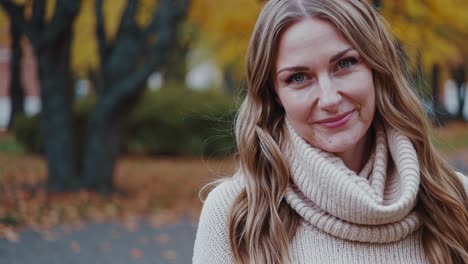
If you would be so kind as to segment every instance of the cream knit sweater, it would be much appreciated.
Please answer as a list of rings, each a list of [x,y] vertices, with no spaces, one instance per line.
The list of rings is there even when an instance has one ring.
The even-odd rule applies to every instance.
[[[292,151],[289,158],[291,176],[294,182],[288,188],[285,198],[287,202],[303,219],[291,244],[291,250],[294,263],[346,264],[361,263],[375,264],[428,263],[423,251],[419,230],[420,220],[414,209],[420,182],[418,162],[414,148],[408,139],[394,130],[376,126],[376,142],[369,160],[361,172],[357,174],[347,168],[340,159],[333,155],[312,147],[301,138],[289,127],[292,145]],[[231,205],[243,187],[242,174],[220,184],[208,195],[201,213],[194,249],[193,263],[234,263],[228,239],[228,216]],[[466,177],[460,175],[467,190],[468,182]],[[393,162],[393,168],[387,168],[390,158]]]

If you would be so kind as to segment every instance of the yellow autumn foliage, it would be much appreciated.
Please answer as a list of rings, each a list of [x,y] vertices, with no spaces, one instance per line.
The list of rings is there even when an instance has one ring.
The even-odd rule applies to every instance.
[[[382,0],[382,8],[381,12],[388,22],[391,30],[407,51],[410,59],[410,68],[415,66],[417,55],[421,56],[424,68],[427,72],[434,63],[446,64],[457,64],[467,60],[468,46],[464,43],[468,38],[468,0],[462,0]],[[189,21],[197,25],[200,31],[198,45],[212,51],[219,65],[223,67],[235,65],[238,72],[242,72],[242,67],[249,38],[255,22],[263,3],[258,0],[193,0]]]
[[[99,62],[95,32],[95,27],[94,0],[82,0],[79,14],[74,24],[74,39],[73,39],[71,56],[72,64],[72,68],[78,76],[82,75],[84,77],[87,73],[89,71],[95,68]]]
[[[415,58],[420,54],[425,71],[429,71],[430,67],[436,63],[446,65],[463,63],[467,59],[468,49],[464,43],[468,37],[468,20],[466,16],[468,13],[468,1],[464,0],[448,0],[444,1],[436,0],[402,0],[388,1],[383,1],[382,15],[387,19],[396,38],[402,43],[410,58],[411,67],[415,65]]]
[[[0,28],[1,32],[9,32],[9,29],[5,27],[9,26],[8,25],[8,19],[7,15],[4,11],[4,10],[0,8]],[[8,34],[0,34],[0,43],[4,45],[9,45],[6,43],[9,39],[10,38],[6,35]]]
[[[410,63],[414,66],[418,55],[421,56],[425,71],[429,70],[434,63],[445,65],[457,64],[468,61],[468,47],[465,43],[468,38],[468,0],[382,0],[382,8],[381,12],[388,22],[391,30],[406,50],[410,58]],[[197,37],[192,47],[199,50],[201,54],[206,54],[206,59],[214,59],[222,69],[230,69],[238,78],[242,78],[244,60],[249,39],[258,15],[265,1],[257,0],[192,0],[187,22],[195,29]],[[95,32],[95,23],[94,0],[81,0],[81,9],[74,26],[74,39],[72,49],[72,69],[79,75],[84,75],[90,70],[96,68],[99,62]],[[105,27],[108,39],[112,40],[119,26],[126,0],[104,0]],[[150,21],[153,11],[157,7],[158,1],[150,0],[141,0],[136,20],[140,26],[144,26]],[[51,17],[54,11],[55,0],[47,0],[47,18]],[[7,20],[6,16],[0,11],[0,27]],[[30,5],[32,1],[22,0],[14,0],[18,3]],[[3,43],[5,38],[0,38]]]
[[[235,74],[239,77],[242,73],[242,67],[248,43],[254,24],[263,4],[257,0],[239,0],[235,1],[219,0],[192,0],[190,12],[189,13],[188,22],[197,26],[199,31],[199,38],[195,47],[212,51],[218,65],[222,68],[233,68]]]
[[[96,36],[95,25],[96,21],[95,16],[95,0],[81,0],[81,9],[74,26],[74,39],[72,47],[72,70],[79,76],[85,76],[91,70],[98,68],[99,59]],[[103,0],[103,7],[105,30],[108,40],[112,41],[114,38],[120,25],[121,17],[127,2],[126,0]],[[152,17],[153,11],[157,6],[157,1],[151,0],[140,0],[136,18],[137,24],[142,27],[148,24]]]

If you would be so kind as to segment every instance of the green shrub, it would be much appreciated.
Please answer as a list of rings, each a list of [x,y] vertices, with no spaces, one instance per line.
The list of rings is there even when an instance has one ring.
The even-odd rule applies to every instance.
[[[14,216],[7,213],[6,215],[0,216],[0,224],[2,224],[8,226],[18,226],[22,221],[18,218]]]
[[[44,147],[42,140],[41,114],[31,117],[27,117],[24,115],[20,114],[15,117],[15,121],[13,127],[13,132],[16,139],[27,152],[37,154],[43,153]],[[77,145],[80,146],[84,137],[84,132],[86,131],[87,121],[89,114],[92,109],[94,101],[91,97],[87,99],[78,101],[75,105],[74,110],[74,125],[75,127],[74,132],[76,133]]]
[[[136,153],[162,155],[180,155],[187,156],[200,155],[213,156],[224,155],[233,151],[234,140],[232,134],[232,128],[235,111],[235,107],[232,98],[211,93],[205,93],[188,90],[174,89],[163,89],[159,91],[147,93],[133,114],[131,120],[128,143],[127,147],[130,153]]]
[[[26,151],[25,150],[21,144],[13,137],[3,137],[5,138],[0,138],[0,153],[3,153],[9,155],[22,154]]]
[[[42,135],[41,122],[41,116],[37,115],[32,117],[27,117],[23,115],[15,115],[15,121],[13,127],[13,131],[15,135],[16,140],[20,143],[25,150],[30,153],[35,153],[35,154],[43,152]]]
[[[155,92],[147,91],[132,114],[130,120],[125,147],[127,153],[134,154],[158,155],[197,156],[218,156],[232,153],[234,149],[234,139],[232,134],[235,111],[234,100],[230,97],[210,92],[201,92],[178,88],[167,87]],[[14,132],[17,139],[28,152],[39,153],[43,151],[41,135],[40,116],[29,118],[23,116],[18,118],[14,126]],[[75,106],[74,123],[77,143],[77,147],[83,146],[83,142],[87,126],[87,122],[94,105],[94,98],[80,100]]]

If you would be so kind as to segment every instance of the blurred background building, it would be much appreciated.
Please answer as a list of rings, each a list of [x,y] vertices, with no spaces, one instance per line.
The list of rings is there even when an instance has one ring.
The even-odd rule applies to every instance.
[[[21,85],[24,92],[24,113],[28,116],[32,116],[40,112],[41,107],[40,92],[40,87],[37,70],[37,64],[33,53],[27,39],[23,37],[22,44],[23,56],[21,64]],[[5,130],[8,126],[10,121],[12,110],[12,106],[10,98],[10,88],[11,74],[10,70],[11,50],[9,29],[10,27],[9,22],[5,22],[0,29],[0,35],[2,35],[2,41],[0,44],[0,121],[0,130]]]

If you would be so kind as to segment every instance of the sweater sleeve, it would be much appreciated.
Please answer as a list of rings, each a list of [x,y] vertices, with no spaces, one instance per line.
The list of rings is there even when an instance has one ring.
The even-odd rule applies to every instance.
[[[230,208],[241,189],[240,184],[238,180],[226,180],[219,185],[210,192],[204,203],[200,217],[198,227],[194,248],[193,263],[196,264],[234,263],[234,259],[230,248],[229,239],[229,233],[228,216]]]

